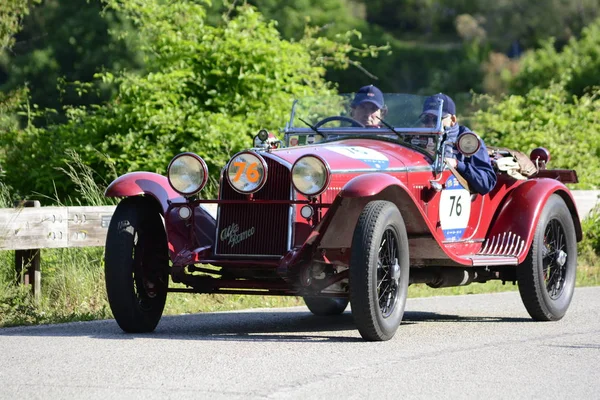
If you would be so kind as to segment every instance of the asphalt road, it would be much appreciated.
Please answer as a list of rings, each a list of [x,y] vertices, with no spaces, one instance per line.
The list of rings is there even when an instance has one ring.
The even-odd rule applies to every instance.
[[[354,326],[350,310],[335,318],[314,317],[303,307],[164,317],[154,334],[128,335],[121,332],[114,320],[44,326],[0,329],[0,399],[52,398],[119,399],[160,399],[209,398],[213,399],[284,398],[370,398],[387,399],[410,398],[491,398],[598,399],[600,394],[600,287],[577,289],[570,309],[564,319],[557,322],[543,323],[530,321],[517,292],[495,294],[409,299],[404,320],[395,337],[388,342],[372,343],[362,341]]]

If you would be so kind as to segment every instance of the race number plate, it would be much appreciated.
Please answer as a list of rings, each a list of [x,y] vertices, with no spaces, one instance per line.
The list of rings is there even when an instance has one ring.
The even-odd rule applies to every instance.
[[[471,206],[470,192],[462,186],[454,176],[450,176],[446,182],[444,190],[442,190],[441,195],[439,211],[440,223],[444,236],[447,241],[459,241],[463,236],[470,218]]]

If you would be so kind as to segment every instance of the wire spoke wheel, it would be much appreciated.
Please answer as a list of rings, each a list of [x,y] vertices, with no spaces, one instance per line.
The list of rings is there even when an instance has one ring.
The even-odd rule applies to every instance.
[[[354,320],[361,335],[365,340],[378,341],[388,340],[393,337],[402,320],[408,289],[409,267],[408,241],[403,218],[395,204],[385,201],[374,201],[367,204],[359,217],[353,236],[350,266],[350,299]]]
[[[551,299],[555,300],[562,294],[566,277],[566,261],[568,257],[566,250],[566,240],[564,230],[558,221],[552,220],[548,225],[544,237],[543,272],[546,289]]]
[[[398,291],[398,282],[394,278],[394,268],[397,268],[397,239],[392,229],[387,229],[384,233],[378,254],[377,283],[377,290],[379,302],[379,307],[385,319],[391,314],[396,303]]]
[[[577,247],[575,229],[572,217],[563,199],[554,193],[548,200],[542,211],[529,252],[525,261],[517,267],[517,277],[521,298],[528,312],[533,319],[543,321],[559,320],[564,316],[570,304],[574,292],[577,262]]]

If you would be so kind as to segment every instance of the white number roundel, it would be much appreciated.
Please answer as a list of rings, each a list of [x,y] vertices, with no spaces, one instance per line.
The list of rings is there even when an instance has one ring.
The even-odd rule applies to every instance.
[[[460,240],[463,236],[469,221],[471,209],[471,202],[469,190],[464,189],[455,177],[451,176],[447,181],[444,189],[441,193],[440,205],[439,210],[440,224],[444,234],[445,239],[449,241],[455,241]]]

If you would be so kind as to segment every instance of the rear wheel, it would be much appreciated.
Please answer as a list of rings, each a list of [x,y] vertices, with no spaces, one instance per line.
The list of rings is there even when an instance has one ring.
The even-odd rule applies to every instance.
[[[135,333],[153,331],[161,318],[166,300],[168,285],[168,269],[169,265],[167,240],[163,223],[158,208],[152,199],[141,197],[125,198],[117,207],[109,225],[105,250],[105,275],[107,295],[112,312],[119,326],[126,332]]]
[[[362,338],[372,341],[383,341],[392,338],[401,322],[404,311],[408,289],[409,275],[409,264],[408,241],[404,221],[398,209],[393,203],[385,201],[374,201],[367,204],[360,216],[353,235],[350,269],[350,299],[354,319]]]
[[[552,195],[547,202],[540,217],[528,255],[525,261],[517,267],[517,275],[519,290],[522,300],[528,312],[533,319],[541,321],[559,320],[564,316],[570,304],[574,291],[576,277],[577,255],[577,247],[575,230],[572,217],[563,199],[557,195]]]
[[[349,302],[348,298],[338,298],[316,297],[303,297],[304,301],[306,305],[313,314],[320,316],[329,316],[342,314],[345,310]]]

